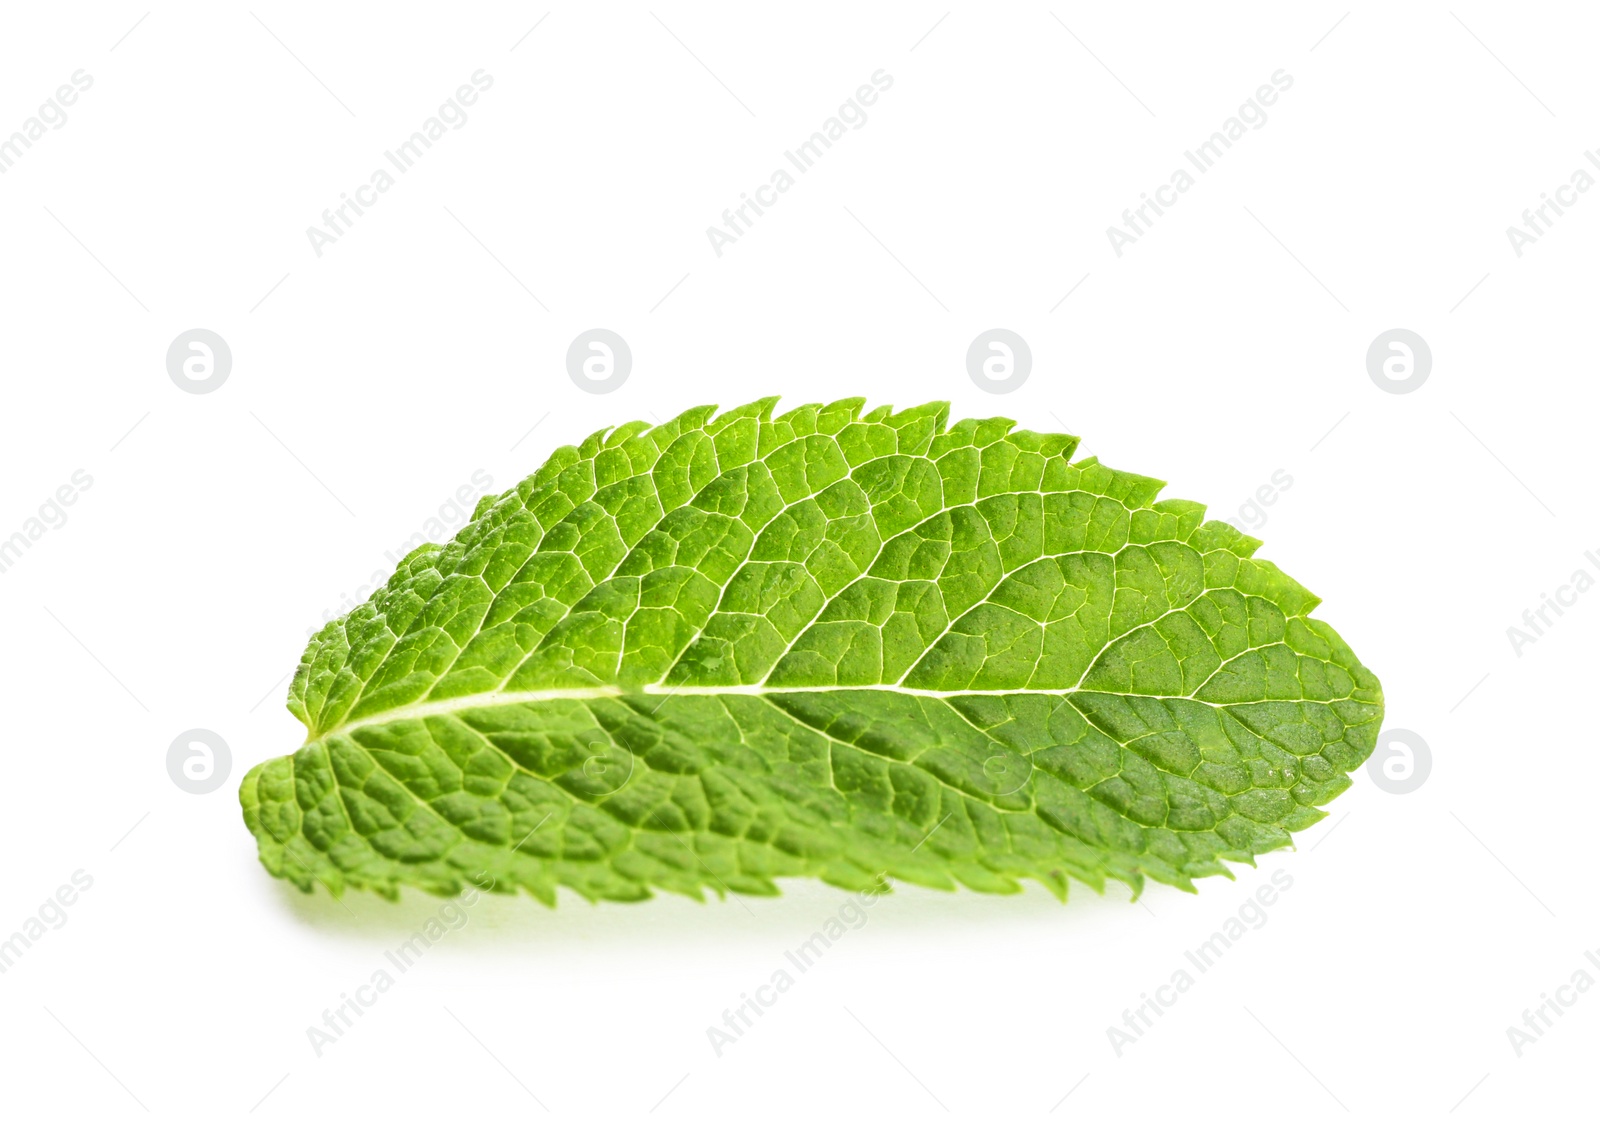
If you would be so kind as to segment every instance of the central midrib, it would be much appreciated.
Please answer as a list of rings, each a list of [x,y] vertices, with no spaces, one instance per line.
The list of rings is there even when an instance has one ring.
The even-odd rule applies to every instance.
[[[668,697],[691,696],[810,694],[837,692],[885,692],[894,694],[943,699],[971,696],[1007,696],[1030,695],[1062,697],[1082,689],[976,689],[945,691],[889,685],[766,686],[762,685],[687,686],[676,687],[652,684],[633,687],[602,685],[514,692],[497,691],[415,703],[346,722],[308,738],[309,743],[365,727],[479,709],[542,702],[612,698],[633,695]]]

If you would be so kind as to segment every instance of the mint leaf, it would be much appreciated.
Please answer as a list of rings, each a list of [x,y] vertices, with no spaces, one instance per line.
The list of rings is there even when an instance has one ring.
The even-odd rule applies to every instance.
[[[1271,564],[1250,557],[1260,543],[1183,500],[1156,500],[1162,482],[1071,458],[1077,438],[1019,430],[1006,418],[948,423],[947,404],[863,412],[863,399],[805,406],[774,418],[772,398],[721,413],[698,407],[658,427],[634,422],[562,448],[517,488],[484,500],[452,543],[418,547],[370,600],[314,636],[293,679],[288,706],[310,732],[298,752],[257,765],[242,782],[241,804],[267,870],[302,887],[365,888],[393,898],[403,884],[452,895],[468,882],[554,901],[560,885],[591,899],[642,900],[654,889],[776,894],[775,878],[808,875],[854,890],[890,877],[931,887],[1010,892],[1033,878],[1064,899],[1070,877],[1100,890],[1112,878],[1139,890],[1146,878],[1180,887],[1290,842],[1290,834],[1315,822],[1373,748],[1382,716],[1382,688],[1331,627],[1308,616],[1319,600]]]

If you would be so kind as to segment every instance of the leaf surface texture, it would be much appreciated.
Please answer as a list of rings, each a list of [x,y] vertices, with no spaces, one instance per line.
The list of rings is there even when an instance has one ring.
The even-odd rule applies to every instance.
[[[1319,600],[1272,564],[1252,557],[1259,543],[1187,501],[1157,499],[1163,482],[1071,458],[1077,438],[1017,429],[1009,419],[949,421],[946,404],[866,410],[860,399],[775,413],[770,398],[735,409],[695,408],[662,425],[630,423],[557,450],[531,478],[480,505],[453,541],[412,551],[382,590],[314,636],[292,681],[288,707],[309,729],[301,749],[253,768],[240,787],[244,814],[268,871],[303,888],[456,891],[470,881],[554,901],[561,885],[591,899],[640,900],[653,892],[773,894],[779,877],[813,876],[852,890],[892,880],[1006,893],[1032,878],[1064,898],[1071,878],[1100,890],[1107,879],[1181,886],[1278,847],[1316,820],[1373,748],[1382,716],[1382,688],[1331,627],[1309,616]]]

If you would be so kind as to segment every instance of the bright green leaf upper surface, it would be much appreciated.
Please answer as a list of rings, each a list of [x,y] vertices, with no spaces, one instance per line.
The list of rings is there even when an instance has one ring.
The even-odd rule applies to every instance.
[[[1289,833],[1314,823],[1374,746],[1382,715],[1381,687],[1330,626],[1308,617],[1318,599],[1252,551],[1260,544],[1188,501],[1155,499],[1162,482],[1070,458],[1077,438],[1019,430],[1005,418],[949,423],[946,404],[864,412],[861,399],[773,414],[771,398],[721,413],[698,407],[658,427],[634,422],[560,449],[516,489],[485,499],[452,543],[418,548],[369,601],[315,635],[293,680],[288,706],[309,728],[304,747],[251,769],[240,791],[267,870],[299,885],[454,893],[468,880],[553,901],[562,884],[589,898],[641,899],[654,889],[775,894],[775,877],[809,875],[852,889],[891,879],[1005,892],[1031,877],[1064,897],[1069,876],[1099,889],[1111,877],[1138,889],[1146,877],[1192,890],[1191,880],[1289,843]]]

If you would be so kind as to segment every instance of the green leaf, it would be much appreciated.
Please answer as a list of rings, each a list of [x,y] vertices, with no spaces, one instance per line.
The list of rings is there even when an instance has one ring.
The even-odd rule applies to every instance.
[[[240,787],[244,814],[268,871],[305,889],[359,887],[392,897],[405,885],[452,895],[468,882],[554,901],[560,885],[591,899],[640,900],[656,890],[774,895],[777,877],[810,875],[853,890],[894,880],[1008,893],[1033,878],[1064,899],[1070,877],[1101,890],[1109,877],[1139,890],[1147,878],[1179,887],[1290,843],[1290,833],[1313,824],[1374,746],[1382,715],[1381,685],[1329,626],[1308,616],[1319,600],[1271,564],[1251,558],[1260,543],[1183,500],[1156,500],[1163,482],[1071,458],[1077,438],[1019,430],[1006,418],[948,423],[948,404],[863,412],[863,399],[804,406],[775,418],[772,398],[720,413],[702,406],[657,427],[634,422],[562,448],[517,488],[484,500],[451,544],[418,547],[374,597],[314,636],[293,679],[288,706],[309,728],[301,749],[253,768]]]

